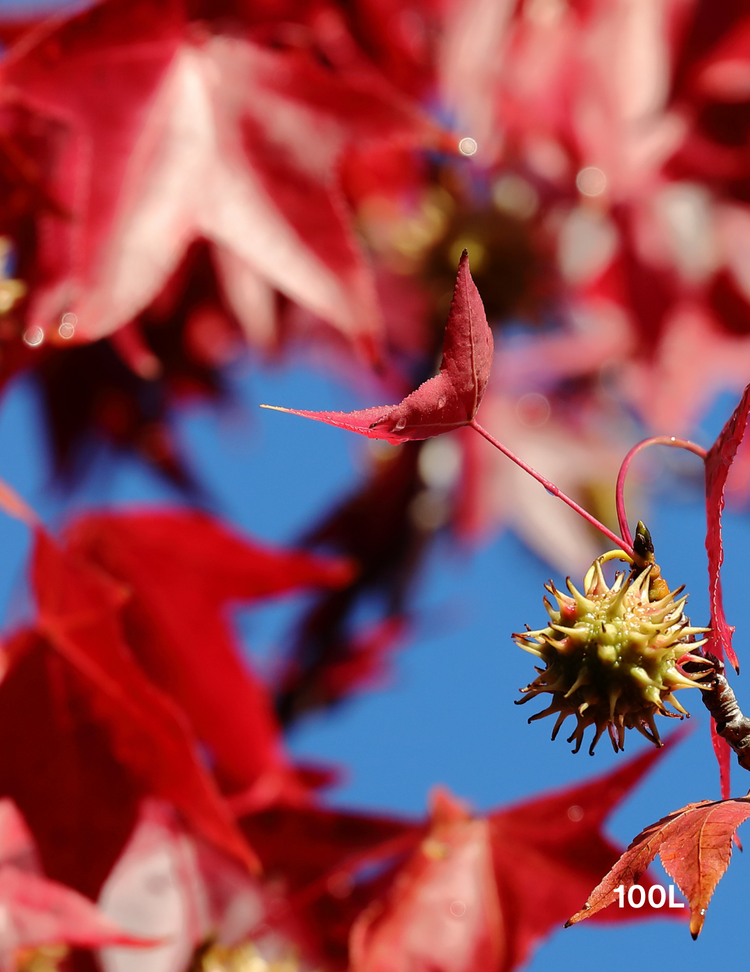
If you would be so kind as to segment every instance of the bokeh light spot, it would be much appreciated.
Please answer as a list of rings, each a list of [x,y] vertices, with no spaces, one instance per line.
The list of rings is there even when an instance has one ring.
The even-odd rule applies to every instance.
[[[77,322],[77,318],[75,314],[71,313],[67,313],[62,316],[58,331],[61,338],[68,340],[74,336]]]
[[[496,208],[518,218],[527,219],[535,214],[539,205],[538,193],[531,183],[517,175],[509,174],[497,179],[492,188],[492,199]]]
[[[523,395],[517,402],[516,411],[520,422],[527,427],[532,428],[542,427],[549,420],[551,413],[551,407],[547,398],[540,393],[532,392]]]
[[[32,326],[23,332],[23,339],[24,343],[31,347],[36,347],[42,344],[45,335],[43,330],[37,326]]]
[[[580,193],[587,196],[597,196],[601,194],[605,191],[607,184],[607,179],[605,173],[597,167],[590,166],[584,168],[579,171],[576,177],[576,185]]]

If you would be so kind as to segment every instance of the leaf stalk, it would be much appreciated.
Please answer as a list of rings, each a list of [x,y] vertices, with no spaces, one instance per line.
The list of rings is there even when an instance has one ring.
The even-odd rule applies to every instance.
[[[635,552],[632,545],[632,538],[623,539],[619,537],[554,484],[522,460],[506,446],[493,436],[473,418],[469,423],[471,427],[486,439],[502,453],[540,483],[547,491],[561,500],[581,516],[589,523],[624,551],[630,559],[635,559]]]
[[[619,529],[623,538],[628,544],[632,544],[633,540],[628,525],[624,499],[624,489],[625,479],[630,465],[634,457],[644,448],[654,445],[663,445],[685,449],[697,455],[705,462],[707,455],[707,450],[690,441],[673,436],[659,436],[645,439],[638,443],[628,452],[620,468],[616,485],[616,506]]]

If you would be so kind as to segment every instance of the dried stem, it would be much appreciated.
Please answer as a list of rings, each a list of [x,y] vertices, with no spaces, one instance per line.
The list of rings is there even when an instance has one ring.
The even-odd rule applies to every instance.
[[[735,695],[724,674],[724,664],[715,656],[707,652],[703,655],[713,668],[710,680],[706,679],[703,684],[709,683],[710,687],[701,691],[703,701],[715,721],[717,734],[724,738],[737,755],[739,765],[750,771],[750,719],[744,716],[737,702]]]
[[[624,459],[619,472],[616,487],[616,505],[619,528],[623,538],[627,543],[632,544],[632,536],[628,526],[624,500],[624,483],[632,459],[643,449],[652,445],[663,445],[685,449],[697,455],[705,461],[708,452],[698,445],[687,440],[672,436],[662,436],[645,439],[634,446],[629,452]]]
[[[623,550],[630,558],[634,558],[635,554],[632,545],[632,538],[622,539],[612,532],[597,519],[551,482],[523,461],[479,424],[475,418],[468,424],[484,437],[501,452],[541,484],[550,493],[560,499],[579,514],[588,522]]]

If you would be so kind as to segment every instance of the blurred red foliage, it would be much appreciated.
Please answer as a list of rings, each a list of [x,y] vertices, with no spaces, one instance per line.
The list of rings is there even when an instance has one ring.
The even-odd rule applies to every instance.
[[[350,972],[506,972],[525,961],[538,940],[573,910],[618,854],[599,830],[605,816],[638,780],[652,754],[587,785],[477,817],[447,794],[436,794],[427,822],[331,810],[318,793],[332,773],[292,761],[281,733],[304,714],[339,704],[387,673],[389,656],[413,631],[413,585],[432,538],[442,531],[463,542],[510,525],[542,556],[571,572],[591,562],[597,550],[585,524],[529,489],[526,476],[465,434],[480,406],[483,426],[607,523],[614,519],[601,491],[636,432],[688,431],[718,390],[739,390],[750,379],[750,18],[742,2],[589,0],[102,0],[76,12],[0,23],[0,377],[3,388],[27,374],[41,396],[57,477],[74,489],[102,446],[137,455],[199,504],[208,499],[171,427],[174,410],[197,398],[227,401],[228,364],[247,354],[261,362],[305,353],[359,388],[364,407],[351,413],[301,413],[406,445],[374,453],[358,490],[309,531],[298,549],[271,549],[192,509],[83,514],[67,524],[58,542],[37,525],[31,571],[35,613],[4,645],[0,702],[0,903],[9,917],[0,934],[0,966],[32,972],[44,958],[65,968],[118,970],[117,953],[89,951],[130,938],[81,895],[113,914],[149,897],[148,869],[175,875],[175,899],[155,894],[154,912],[171,927],[171,940],[155,946],[146,920],[138,936],[169,972],[240,968],[346,970]],[[310,588],[314,595],[269,683],[244,657],[227,609]],[[708,457],[709,553],[714,647],[734,656],[720,601],[721,513],[729,464],[743,468],[747,399]],[[746,499],[748,476],[736,478],[733,493]]]

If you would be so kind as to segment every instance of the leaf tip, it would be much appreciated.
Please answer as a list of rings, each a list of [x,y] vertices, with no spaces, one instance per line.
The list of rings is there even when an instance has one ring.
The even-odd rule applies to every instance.
[[[27,526],[33,529],[41,528],[42,521],[35,511],[21,497],[18,493],[3,480],[0,480],[0,509],[9,516],[22,522]]]
[[[588,912],[590,909],[590,905],[587,901],[581,910],[572,915],[563,925],[564,928],[568,928],[588,917]]]
[[[263,409],[274,410],[281,411],[279,412],[293,413],[293,410],[281,406],[277,406],[265,404],[260,404],[259,407]]]

